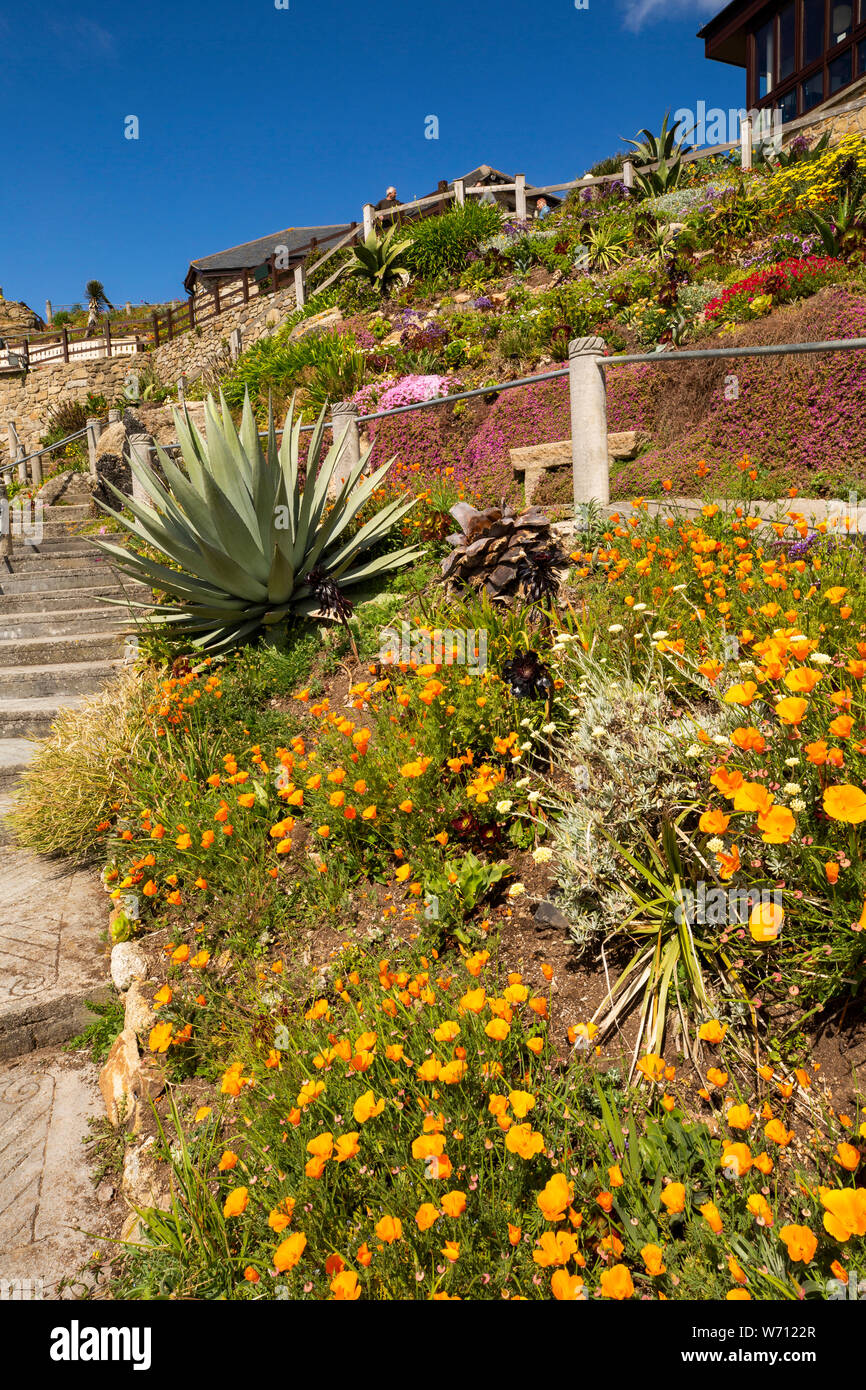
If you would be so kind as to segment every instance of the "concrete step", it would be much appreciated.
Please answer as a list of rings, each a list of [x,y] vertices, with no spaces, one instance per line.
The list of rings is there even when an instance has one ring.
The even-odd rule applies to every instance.
[[[104,583],[96,583],[91,587],[84,585],[74,588],[64,585],[60,590],[47,587],[38,587],[12,593],[4,593],[0,578],[0,622],[5,623],[12,615],[23,614],[34,616],[44,613],[52,614],[60,608],[65,612],[75,609],[86,609],[94,606],[103,598],[132,598],[138,601],[150,601],[150,591],[143,586],[136,585],[130,582],[122,587],[118,577],[108,574]],[[124,611],[111,604],[103,605],[100,601],[99,606],[116,613]]]
[[[6,698],[0,695],[0,740],[6,741],[47,736],[61,708],[76,708],[85,702],[86,694],[66,697],[52,696],[32,699]]]
[[[47,664],[55,666],[121,658],[123,650],[123,638],[115,631],[98,632],[88,631],[80,634],[42,635],[12,640],[0,640],[0,682],[16,670],[26,671],[31,668],[42,667]]]
[[[6,698],[20,702],[51,697],[59,701],[65,697],[96,693],[107,683],[122,664],[120,660],[98,659],[71,662],[49,663],[0,669],[0,700]],[[4,733],[0,727],[0,737]]]
[[[6,792],[15,784],[35,755],[38,745],[29,739],[14,738],[0,738],[0,792]]]
[[[0,642],[34,638],[62,637],[114,630],[127,625],[129,620],[123,611],[111,605],[105,604],[95,607],[66,610],[47,605],[43,610],[25,611],[15,615],[7,615],[4,603],[0,598]]]
[[[62,594],[65,603],[69,590],[119,587],[119,578],[108,563],[82,565],[80,560],[74,560],[68,565],[61,568],[59,562],[44,562],[40,565],[35,564],[10,572],[0,568],[0,604],[5,610],[5,605],[2,601],[7,595],[40,594],[53,594],[55,601]]]

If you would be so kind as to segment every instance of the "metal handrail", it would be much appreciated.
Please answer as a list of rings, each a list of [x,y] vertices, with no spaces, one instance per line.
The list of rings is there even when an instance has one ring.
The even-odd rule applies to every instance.
[[[87,434],[87,426],[85,428],[51,445],[17,459],[7,464],[0,465],[0,473],[12,471],[20,465],[26,463],[47,453],[53,452],[82,437]]]

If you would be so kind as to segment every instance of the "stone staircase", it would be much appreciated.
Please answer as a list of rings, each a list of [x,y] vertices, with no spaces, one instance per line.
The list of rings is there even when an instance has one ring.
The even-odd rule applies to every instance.
[[[14,535],[12,559],[0,559],[0,795],[12,785],[33,754],[32,737],[46,736],[60,708],[77,705],[104,686],[122,662],[124,641],[121,630],[128,620],[126,611],[99,600],[132,596],[132,590],[88,537],[78,534],[87,519],[92,519],[88,493],[69,491],[61,502],[43,507],[42,538],[37,542]]]

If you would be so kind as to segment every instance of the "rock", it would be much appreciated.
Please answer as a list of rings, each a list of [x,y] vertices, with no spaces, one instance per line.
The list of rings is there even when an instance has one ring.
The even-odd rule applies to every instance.
[[[171,1204],[169,1170],[166,1164],[160,1165],[156,1158],[154,1136],[148,1136],[139,1144],[128,1147],[124,1159],[121,1193],[131,1206],[139,1208],[155,1207],[161,1210],[168,1210]]]
[[[402,330],[395,330],[390,333],[382,340],[380,346],[382,347],[397,346],[401,343]]]
[[[142,1082],[140,1060],[136,1036],[133,1030],[125,1028],[117,1038],[100,1073],[99,1084],[109,1121],[114,1126],[130,1123],[133,1119],[137,1102],[142,1093]]]
[[[534,914],[534,920],[541,926],[552,927],[563,930],[568,930],[570,925],[569,921],[555,905],[549,901],[543,901],[538,906]]]
[[[469,293],[463,292],[454,293],[453,299],[455,303],[460,304],[469,302],[472,297]]]
[[[100,434],[97,441],[97,462],[102,455],[108,455],[118,458],[122,457],[126,446],[127,436],[124,424],[119,421],[109,425]]]
[[[641,432],[636,430],[608,433],[608,452],[611,459],[621,461],[633,459],[636,455],[643,439]]]
[[[42,501],[44,505],[51,505],[61,501],[68,503],[73,501],[80,502],[89,502],[98,485],[95,480],[86,475],[74,470],[66,470],[48,479],[37,492],[37,499]]]
[[[289,341],[296,341],[314,332],[321,332],[329,330],[343,321],[343,315],[339,308],[333,306],[296,324],[289,334]]]
[[[112,981],[119,993],[125,993],[134,980],[141,979],[147,975],[147,960],[143,951],[137,943],[130,941],[117,944],[112,948],[110,965]]]
[[[125,1000],[124,1031],[133,1031],[134,1036],[142,1036],[149,1031],[157,1021],[157,1015],[151,1001],[154,982],[135,979],[130,983]]]
[[[96,1197],[99,1202],[103,1204],[107,1204],[111,1202],[115,1194],[115,1187],[108,1179],[104,1179],[98,1186],[96,1190]]]

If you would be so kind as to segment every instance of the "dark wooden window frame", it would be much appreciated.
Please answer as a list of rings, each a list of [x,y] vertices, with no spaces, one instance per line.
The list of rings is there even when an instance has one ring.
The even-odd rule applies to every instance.
[[[765,18],[751,29],[748,36],[747,63],[747,90],[750,109],[772,108],[793,91],[797,93],[797,113],[803,115],[800,86],[813,77],[823,73],[823,101],[829,100],[829,64],[851,50],[852,83],[866,74],[866,65],[858,72],[857,53],[858,43],[866,38],[866,0],[859,0],[859,23],[854,23],[845,40],[830,45],[830,25],[833,0],[824,0],[824,50],[822,56],[805,66],[798,66],[802,56],[804,39],[803,0],[795,0],[795,68],[792,75],[778,82],[764,98],[757,95],[757,31],[767,22]],[[780,13],[786,6],[786,0],[780,0],[772,15],[774,80],[778,72],[780,56]],[[831,95],[836,96],[851,83],[847,83]],[[858,0],[852,0],[855,17],[857,14]]]

